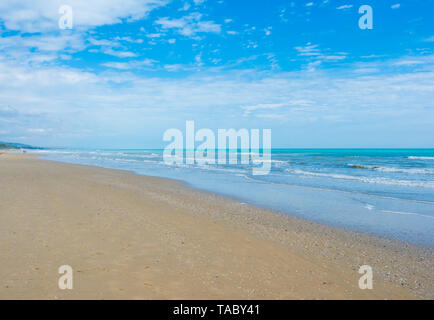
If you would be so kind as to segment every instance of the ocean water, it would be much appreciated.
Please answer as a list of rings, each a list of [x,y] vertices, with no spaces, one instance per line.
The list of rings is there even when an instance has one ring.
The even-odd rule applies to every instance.
[[[193,187],[232,197],[244,202],[275,210],[321,223],[406,241],[434,248],[434,149],[272,149],[270,174],[261,176],[252,175],[252,167],[256,164],[209,165],[199,161],[192,165],[166,165],[163,160],[163,150],[83,150],[51,149],[32,151],[43,155],[51,160],[117,169],[130,170],[139,174],[169,178],[181,180]]]

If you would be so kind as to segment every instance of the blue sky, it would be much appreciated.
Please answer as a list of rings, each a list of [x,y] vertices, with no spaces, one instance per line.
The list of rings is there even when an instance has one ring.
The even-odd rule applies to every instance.
[[[434,0],[330,1],[154,0],[61,0],[10,1],[0,2],[0,140],[47,146],[122,148],[164,147],[163,132],[170,128],[184,129],[186,120],[195,120],[197,128],[272,128],[273,147],[434,147]],[[58,25],[59,7],[64,4],[70,5],[73,10],[73,29],[61,30]],[[359,9],[364,4],[373,8],[373,30],[359,29]]]

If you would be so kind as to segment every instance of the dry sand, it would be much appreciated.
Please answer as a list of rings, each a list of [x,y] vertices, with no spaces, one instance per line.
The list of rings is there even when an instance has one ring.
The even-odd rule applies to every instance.
[[[433,298],[433,250],[325,226],[243,204],[238,201],[185,187],[181,182],[164,179],[141,176],[128,172],[52,162],[29,155],[2,153],[0,159],[0,299],[312,299],[376,299]],[[364,264],[372,265],[374,272],[374,290],[361,290],[358,286],[358,267]],[[74,290],[60,290],[58,286],[58,267],[69,264],[74,270]]]

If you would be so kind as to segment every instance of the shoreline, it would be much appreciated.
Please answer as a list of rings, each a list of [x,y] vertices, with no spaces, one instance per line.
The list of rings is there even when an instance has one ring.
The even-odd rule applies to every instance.
[[[131,171],[137,174],[179,180],[196,189],[207,191],[269,210],[273,210],[329,226],[362,232],[409,243],[419,246],[434,248],[432,233],[433,223],[432,217],[433,201],[428,201],[431,190],[401,189],[396,186],[390,187],[387,182],[382,190],[383,178],[388,181],[389,177],[367,179],[366,184],[354,186],[346,179],[346,175],[334,177],[333,170],[334,164],[322,163],[333,178],[318,179],[314,177],[305,177],[303,171],[298,174],[280,175],[279,163],[288,163],[283,159],[292,158],[291,151],[284,156],[275,154],[276,171],[264,179],[250,176],[243,167],[207,168],[200,165],[191,168],[165,166],[161,162],[161,154],[148,151],[124,151],[120,150],[104,151],[89,151],[65,150],[39,154],[49,160],[107,168]],[[306,155],[307,159],[303,158],[289,162],[289,167],[294,167],[306,163],[298,161],[307,160],[313,155]],[[359,180],[359,171],[350,168],[349,177]],[[336,159],[338,166],[348,155],[346,151],[335,155],[345,157]],[[399,163],[389,163],[390,168],[400,167]],[[405,152],[404,156],[419,153],[415,152]],[[323,154],[325,160],[331,154]],[[400,177],[394,182],[401,183]],[[315,172],[313,168],[305,172]],[[372,173],[367,173],[367,178]]]
[[[353,229],[350,227],[336,225],[323,221],[316,221],[307,217],[306,218],[284,210],[275,209],[258,204],[252,203],[248,200],[219,192],[199,188],[188,182],[181,179],[164,177],[156,175],[141,174],[131,169],[123,169],[107,167],[90,164],[83,164],[71,162],[65,162],[60,160],[50,159],[43,155],[34,154],[30,153],[29,155],[34,156],[41,160],[50,161],[57,163],[62,163],[79,166],[98,168],[123,172],[127,172],[136,175],[171,181],[178,184],[183,188],[189,189],[194,192],[202,192],[211,196],[220,197],[222,201],[228,200],[232,201],[260,209],[267,212],[285,216],[310,224],[314,224],[332,229],[336,232],[342,231],[348,233],[353,233],[357,235],[362,235],[369,237],[377,238],[380,240],[388,242],[395,242],[397,246],[409,246],[417,248],[429,250],[434,253],[434,247],[430,246],[423,242],[414,242],[398,238],[390,238],[385,235],[380,234],[363,230]],[[318,187],[299,185],[291,185],[298,188],[304,188],[308,190],[316,190],[338,192],[352,194],[368,195],[361,192],[341,190],[327,189]],[[402,200],[388,196],[376,195],[367,194],[370,196],[375,196],[376,198],[398,200]],[[419,200],[408,200],[416,203],[431,204],[433,202]],[[432,148],[426,148],[429,150]]]
[[[29,255],[37,260],[42,256],[53,262],[48,249],[32,250],[31,239],[41,241],[50,247],[47,232],[57,225],[62,225],[72,243],[63,243],[53,257],[62,256],[61,251],[72,246],[76,263],[84,265],[78,274],[89,275],[94,287],[97,282],[106,289],[92,292],[92,285],[80,292],[75,288],[70,294],[59,290],[47,279],[59,277],[56,272],[38,278],[36,270],[28,271],[12,252],[7,253],[9,267],[1,266],[3,285],[0,289],[0,299],[17,298],[33,298],[52,299],[56,298],[178,298],[191,299],[233,298],[246,299],[313,298],[384,299],[419,298],[432,299],[434,295],[433,279],[430,273],[434,265],[433,249],[317,223],[286,214],[241,203],[235,199],[196,189],[181,181],[140,175],[127,171],[50,161],[35,156],[0,152],[0,173],[3,177],[2,192],[16,199],[15,203],[2,195],[0,209],[4,235],[1,243],[12,246],[14,237],[8,230],[11,225],[18,232],[33,234],[29,226],[37,226],[41,233],[20,241],[22,255]],[[374,290],[360,290],[357,285],[360,276],[357,272],[359,265],[370,264],[374,270]],[[98,244],[105,255],[113,257],[113,252],[131,251],[128,256],[118,259],[124,263],[94,258],[99,254],[90,255],[91,249],[77,246],[84,241]],[[26,290],[26,280],[21,279],[15,268],[38,280],[35,289]],[[152,277],[139,286],[130,284],[127,278],[141,277],[152,269]],[[37,210],[25,227],[16,225],[25,217],[23,210]],[[56,194],[53,205],[48,198],[40,199],[34,196],[42,191]],[[56,188],[67,190],[72,198],[88,205],[83,208],[60,192]],[[107,243],[102,240],[111,237],[127,244],[121,249],[114,243]],[[147,243],[154,254],[145,258],[140,246]],[[119,270],[117,275],[98,270],[98,264],[109,265],[102,268]],[[77,226],[87,223],[92,232],[83,234]],[[94,261],[90,266],[80,259],[84,252]],[[155,256],[160,257],[160,269],[150,265]],[[74,216],[58,213],[59,208],[67,207]],[[183,280],[192,280],[191,270],[198,274],[195,285]],[[146,225],[139,223],[144,219],[162,233],[157,233]],[[125,286],[120,291],[104,285],[106,279],[116,287]],[[95,225],[95,212],[105,217]],[[128,216],[128,221],[120,220],[119,211]],[[107,221],[118,223],[119,228],[107,226]],[[23,198],[14,193],[28,189]],[[61,242],[61,229],[53,237]],[[8,216],[9,211],[17,212],[17,217]],[[179,267],[181,275],[170,269]],[[144,231],[154,235],[146,238]],[[122,277],[120,271],[130,270]],[[46,265],[46,269],[56,269],[51,265]],[[13,290],[18,282],[20,290]],[[165,257],[167,253],[173,254],[172,258]],[[235,253],[239,260],[233,258],[231,253]],[[68,183],[77,187],[73,191]],[[82,235],[76,238],[73,231]]]

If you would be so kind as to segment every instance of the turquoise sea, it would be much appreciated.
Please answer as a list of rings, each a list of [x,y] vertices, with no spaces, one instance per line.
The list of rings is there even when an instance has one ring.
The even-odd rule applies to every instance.
[[[236,198],[243,202],[249,203],[326,224],[374,234],[415,243],[423,246],[434,247],[434,149],[273,149],[271,157],[271,172],[262,176],[252,175],[252,167],[256,164],[209,165],[199,161],[194,164],[166,165],[163,160],[163,150],[84,150],[50,149],[32,151],[43,155],[50,160],[128,170],[141,174],[182,180],[193,187]]]

